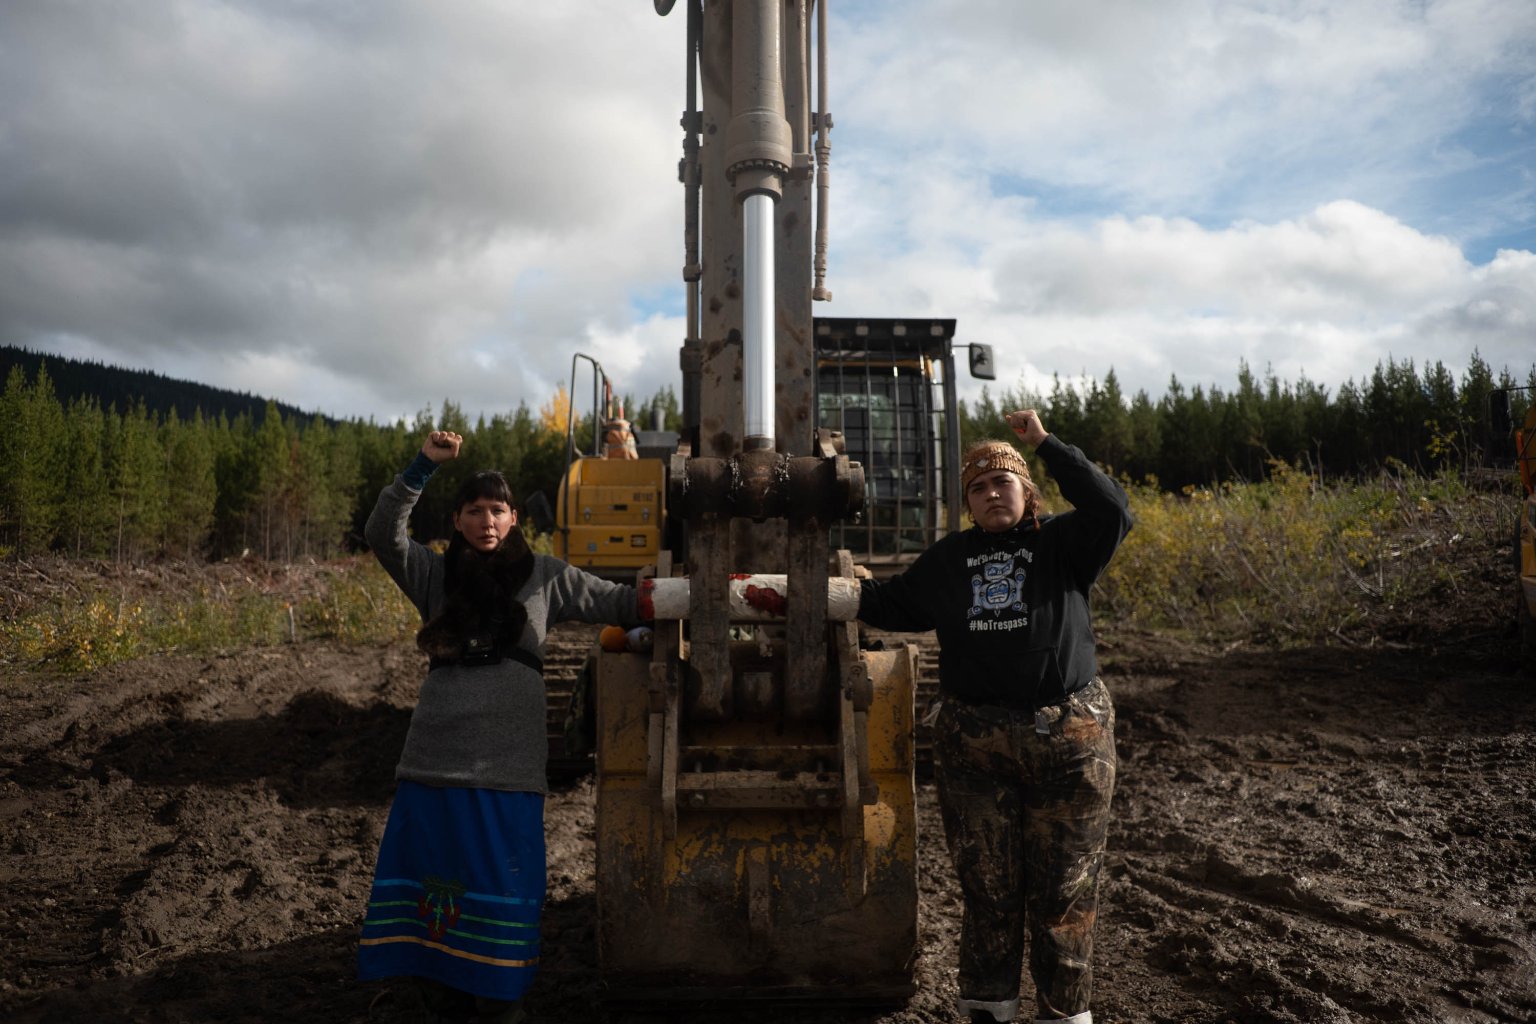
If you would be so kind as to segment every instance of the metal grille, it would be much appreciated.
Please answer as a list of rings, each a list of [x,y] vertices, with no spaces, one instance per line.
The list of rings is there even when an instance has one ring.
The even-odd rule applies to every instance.
[[[953,479],[958,441],[950,427],[954,419],[951,344],[954,320],[869,320],[819,317],[816,321],[817,363],[817,398],[820,426],[843,432],[848,457],[864,466],[867,505],[860,521],[833,526],[832,546],[848,548],[866,566],[899,566],[908,563],[954,525],[949,512],[957,484]]]

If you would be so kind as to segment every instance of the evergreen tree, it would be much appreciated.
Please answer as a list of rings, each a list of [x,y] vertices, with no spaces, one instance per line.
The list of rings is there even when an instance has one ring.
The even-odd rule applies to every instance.
[[[167,503],[165,513],[163,549],[191,559],[205,548],[212,529],[217,498],[214,445],[200,410],[195,410],[191,421],[181,422],[173,409],[160,429],[161,444],[165,453]]]
[[[1124,401],[1114,370],[1110,368],[1102,385],[1097,382],[1091,384],[1083,404],[1081,433],[1068,433],[1066,425],[1062,425],[1062,436],[1070,440],[1082,436],[1079,444],[1100,464],[1113,472],[1124,472],[1131,460],[1135,442],[1129,411]],[[1045,421],[1048,429],[1057,430],[1052,421]]]
[[[1422,383],[1427,406],[1425,428],[1428,435],[1428,454],[1435,469],[1455,466],[1465,469],[1467,456],[1466,427],[1462,420],[1460,403],[1453,375],[1439,360],[1427,368]]]
[[[1162,446],[1162,423],[1158,409],[1145,390],[1138,390],[1132,401],[1128,417],[1132,443],[1132,453],[1124,470],[1134,480],[1156,479]]]
[[[352,516],[358,475],[355,448],[348,434],[330,429],[322,418],[314,418],[300,434],[295,448],[294,477],[291,487],[291,507],[296,518],[294,532],[297,553],[310,558],[329,558],[339,550]]]
[[[165,454],[160,444],[157,427],[143,402],[139,402],[127,413],[117,418],[117,430],[109,432],[106,466],[112,506],[115,513],[115,533],[114,556],[119,561],[137,561],[157,550],[166,520],[167,487]]]
[[[63,411],[53,391],[45,366],[39,366],[34,383],[27,384],[23,370],[13,366],[0,397],[0,525],[14,542],[17,554],[25,555],[44,550],[53,542],[60,515],[66,436]]]
[[[1262,479],[1267,473],[1268,442],[1264,434],[1263,399],[1255,378],[1245,359],[1239,363],[1238,388],[1224,399],[1220,415],[1222,446],[1221,461],[1232,475],[1249,481]]]
[[[1372,432],[1374,461],[1385,463],[1391,459],[1416,467],[1424,464],[1421,455],[1427,445],[1427,431],[1424,425],[1427,420],[1428,404],[1412,360],[1406,360],[1400,363],[1389,357],[1385,365],[1378,363],[1364,392],[1365,416]]]
[[[365,429],[360,426],[356,439],[358,479],[353,506],[352,533],[359,538],[363,536],[365,524],[379,494],[409,463],[419,449],[424,437],[415,435],[404,419],[382,427],[369,423]]]
[[[555,507],[561,478],[565,469],[565,443],[563,431],[558,433],[545,429],[540,419],[524,405],[520,405],[512,420],[511,429],[512,442],[518,454],[517,476],[512,481],[515,496],[524,501],[541,492],[550,503],[551,508]]]
[[[1011,435],[1004,418],[1004,411],[992,397],[990,389],[983,385],[978,401],[972,407],[961,401],[958,410],[960,425],[960,446],[962,451],[980,440],[1005,438]]]
[[[1195,485],[1208,485],[1219,479],[1218,466],[1220,458],[1218,420],[1203,390],[1198,384],[1187,394],[1175,375],[1170,378],[1169,390],[1158,405],[1162,420],[1160,468],[1158,474],[1165,486],[1180,488]]]
[[[326,468],[328,487],[323,525],[326,546],[321,549],[326,556],[356,546],[349,533],[357,511],[362,474],[358,425],[354,422],[342,422],[333,430],[328,430]],[[362,540],[360,532],[355,540]],[[316,420],[321,426],[324,420]]]
[[[506,414],[494,415],[488,423],[482,418],[475,428],[473,435],[475,446],[484,453],[488,465],[495,466],[511,483],[519,479],[521,468],[521,454],[514,441],[512,416]]]
[[[1307,440],[1305,415],[1296,391],[1288,384],[1281,384],[1271,366],[1266,372],[1263,396],[1260,402],[1261,435],[1264,439],[1264,447],[1271,457],[1292,465],[1307,454],[1310,446]],[[1308,383],[1303,374],[1301,387]]]
[[[216,489],[214,548],[215,554],[242,555],[251,550],[250,530],[251,526],[250,505],[255,488],[254,471],[250,457],[253,427],[251,419],[244,413],[239,414],[231,421],[221,412],[211,427],[210,436],[214,453]]]
[[[1294,458],[1300,458],[1317,474],[1322,475],[1327,467],[1324,457],[1324,452],[1335,432],[1336,411],[1329,399],[1327,389],[1304,378],[1297,384],[1295,401],[1301,426]]]
[[[1462,379],[1460,395],[1460,405],[1462,420],[1476,449],[1474,461],[1481,462],[1483,453],[1501,448],[1504,443],[1504,438],[1492,438],[1492,424],[1489,412],[1489,396],[1496,386],[1492,370],[1482,358],[1478,350],[1474,350]]]
[[[254,519],[253,539],[257,550],[265,560],[292,557],[292,517],[290,513],[293,473],[292,463],[293,451],[288,426],[274,405],[269,404],[262,422],[252,436],[249,456],[252,485],[250,511]]]
[[[1053,375],[1052,389],[1046,403],[1046,409],[1041,412],[1042,421],[1050,431],[1059,433],[1060,437],[1084,439],[1086,435],[1083,397],[1075,387],[1062,381],[1058,375]]]
[[[1368,427],[1365,399],[1362,389],[1351,379],[1340,388],[1335,405],[1334,428],[1325,457],[1334,465],[1336,475],[1346,475],[1360,472],[1364,467],[1380,465],[1375,459],[1370,431]]]
[[[60,521],[61,538],[66,549],[77,555],[104,555],[110,553],[114,517],[105,466],[105,455],[107,444],[107,417],[95,399],[78,398],[71,402],[65,416],[67,447],[64,468],[65,494]]]

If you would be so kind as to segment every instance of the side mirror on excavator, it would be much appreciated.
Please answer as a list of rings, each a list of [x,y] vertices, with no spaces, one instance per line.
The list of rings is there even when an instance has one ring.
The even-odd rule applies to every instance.
[[[971,375],[975,378],[988,381],[996,379],[992,345],[980,343],[972,343],[967,346],[969,350],[969,367]]]

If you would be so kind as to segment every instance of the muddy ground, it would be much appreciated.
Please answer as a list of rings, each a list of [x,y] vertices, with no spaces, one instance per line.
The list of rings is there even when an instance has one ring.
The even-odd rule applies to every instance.
[[[1096,1019],[1102,1022],[1507,1022],[1536,1020],[1536,684],[1518,674],[1505,631],[1456,629],[1372,648],[1208,649],[1156,636],[1107,634],[1104,672],[1119,705],[1121,773],[1100,917]],[[23,1022],[406,1021],[401,989],[353,980],[355,942],[392,786],[392,770],[424,664],[409,644],[351,648],[303,643],[213,656],[156,657],[70,678],[10,671],[0,682],[0,1019]],[[590,777],[563,781],[549,801],[550,877],[543,969],[529,1000],[535,1021],[592,1021],[599,990],[593,943],[593,792]],[[959,898],[942,845],[932,786],[920,780],[920,991],[905,1007],[754,1012],[715,1006],[697,1019],[904,1024],[952,1020]]]

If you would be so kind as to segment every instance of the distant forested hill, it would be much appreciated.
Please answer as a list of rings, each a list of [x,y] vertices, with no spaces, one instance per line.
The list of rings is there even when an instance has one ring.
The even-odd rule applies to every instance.
[[[115,408],[119,413],[129,411],[140,399],[155,418],[162,419],[174,408],[178,418],[187,419],[198,409],[211,421],[222,413],[231,421],[243,412],[256,424],[261,424],[268,402],[267,398],[166,377],[154,372],[126,369],[8,346],[0,346],[0,387],[8,379],[13,367],[20,367],[29,382],[35,380],[39,365],[45,366],[56,396],[65,407],[76,397],[95,398],[103,408]],[[312,419],[315,415],[282,403],[274,403],[284,419]]]

